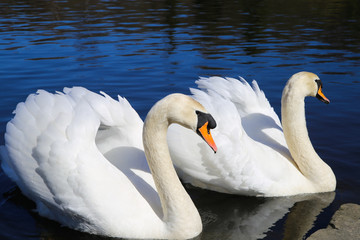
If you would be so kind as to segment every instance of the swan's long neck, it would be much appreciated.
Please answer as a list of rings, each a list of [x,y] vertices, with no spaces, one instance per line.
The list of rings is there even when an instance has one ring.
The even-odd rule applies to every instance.
[[[171,160],[166,138],[169,121],[167,118],[167,106],[158,103],[150,110],[144,123],[143,138],[145,154],[160,198],[163,211],[163,220],[169,231],[174,233],[177,238],[183,234],[182,238],[186,238],[193,237],[201,232],[202,228],[201,218],[194,204],[182,185],[177,175]],[[194,236],[186,236],[187,232],[193,232]]]
[[[305,118],[305,105],[304,100],[305,96],[300,93],[302,92],[296,92],[296,89],[290,89],[285,87],[282,98],[282,105],[281,110],[283,131],[290,152],[293,158],[303,175],[314,184],[315,188],[320,188],[324,191],[332,191],[335,185],[334,183],[335,177],[331,169],[318,155],[315,151],[309,138]]]

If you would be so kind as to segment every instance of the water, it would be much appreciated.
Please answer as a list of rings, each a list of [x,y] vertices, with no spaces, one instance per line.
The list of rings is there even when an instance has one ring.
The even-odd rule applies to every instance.
[[[332,102],[326,106],[315,99],[306,99],[307,121],[310,137],[318,153],[333,169],[337,177],[338,185],[335,193],[273,199],[253,198],[220,194],[187,187],[202,216],[205,228],[199,239],[300,239],[327,225],[331,216],[341,204],[349,202],[360,203],[360,181],[357,175],[360,169],[360,121],[360,109],[357,104],[360,93],[360,6],[357,0],[301,1],[191,1],[108,1],[104,0],[34,1],[19,1],[3,0],[0,4],[0,73],[1,88],[0,97],[0,136],[4,135],[6,122],[10,120],[16,104],[38,89],[45,89],[53,92],[67,86],[83,86],[96,92],[103,91],[114,97],[118,94],[126,97],[143,118],[154,103],[169,93],[178,92],[189,94],[189,87],[195,87],[194,81],[200,76],[218,75],[232,77],[242,76],[250,81],[256,79],[275,110],[279,115],[281,92],[286,80],[294,73],[305,70],[317,73],[324,83],[324,93]],[[32,211],[33,203],[22,196],[17,187],[0,171],[0,239],[104,239],[64,228],[56,223],[40,217]],[[0,144],[5,143],[1,136]]]

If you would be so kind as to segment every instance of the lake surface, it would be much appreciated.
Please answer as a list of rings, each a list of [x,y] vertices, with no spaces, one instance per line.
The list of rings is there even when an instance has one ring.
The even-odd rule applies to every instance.
[[[53,92],[65,87],[82,86],[96,92],[103,91],[115,98],[118,94],[126,97],[143,119],[150,108],[156,101],[168,94],[178,92],[189,94],[189,87],[196,87],[194,81],[200,76],[212,76],[243,77],[249,81],[256,79],[276,112],[280,115],[280,102],[282,90],[287,79],[296,72],[306,70],[318,74],[323,82],[325,95],[332,101],[328,106],[314,99],[306,99],[307,124],[311,140],[317,152],[334,170],[338,182],[336,192],[332,193],[282,198],[254,198],[221,194],[188,187],[189,192],[200,212],[204,223],[204,231],[197,239],[303,239],[318,229],[326,226],[332,215],[341,204],[351,202],[360,203],[360,106],[360,3],[356,0],[244,1],[174,1],[170,0],[140,1],[92,0],[45,1],[41,0],[27,1],[1,0],[0,8],[0,144],[3,145],[5,128],[17,103],[25,100],[27,95],[41,88]],[[104,239],[64,228],[58,224],[38,216],[33,210],[33,204],[23,196],[15,185],[0,171],[0,239]]]

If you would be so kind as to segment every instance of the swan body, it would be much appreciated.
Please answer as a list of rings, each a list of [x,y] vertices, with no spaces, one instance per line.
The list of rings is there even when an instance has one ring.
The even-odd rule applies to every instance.
[[[304,97],[309,96],[315,96],[324,102],[329,103],[329,101],[322,92],[322,83],[315,74],[307,72],[300,72],[292,76],[288,81],[283,91],[282,100],[282,124],[255,80],[252,87],[243,79],[238,80],[230,78],[213,77],[207,78],[201,78],[197,82],[199,89],[191,89],[194,98],[207,108],[217,121],[218,126],[212,133],[220,150],[214,155],[206,149],[204,144],[197,140],[185,129],[174,126],[170,128],[168,141],[173,161],[179,175],[184,181],[199,187],[221,192],[236,194],[256,196],[283,196],[309,193],[335,191],[336,179],[330,167],[316,153],[310,141],[306,126],[304,104]],[[198,142],[190,146],[193,140]]]
[[[201,233],[202,225],[199,213],[178,179],[169,154],[165,136],[169,125],[174,122],[196,131],[201,127],[198,118],[212,123],[207,125],[207,136],[199,133],[216,151],[216,147],[211,138],[210,129],[216,125],[212,118],[200,104],[188,96],[177,94],[170,95],[159,101],[150,111],[144,123],[127,101],[121,97],[116,101],[105,94],[99,95],[80,87],[64,88],[64,93],[52,94],[42,90],[29,96],[25,102],[18,104],[15,116],[7,125],[5,136],[5,144],[1,150],[3,170],[19,187],[26,196],[35,202],[40,215],[55,220],[68,227],[89,233],[113,237],[132,238],[191,238]]]

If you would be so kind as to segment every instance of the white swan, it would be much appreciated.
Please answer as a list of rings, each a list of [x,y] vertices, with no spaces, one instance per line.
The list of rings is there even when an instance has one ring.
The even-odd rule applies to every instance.
[[[29,96],[25,102],[18,104],[15,117],[8,123],[5,136],[6,145],[2,149],[2,167],[9,177],[16,182],[24,194],[35,202],[40,215],[55,220],[68,227],[89,233],[114,237],[133,238],[192,238],[201,232],[202,224],[198,211],[179,180],[171,161],[166,140],[167,127],[172,123],[178,123],[197,132],[216,152],[216,146],[211,137],[210,128],[214,128],[216,123],[201,105],[190,97],[180,94],[169,95],[154,105],[147,115],[144,125],[138,115],[126,100],[119,97],[119,102],[106,95],[101,96],[82,88],[65,88],[63,93],[51,94],[43,90]],[[143,140],[146,158],[142,149]]]
[[[255,81],[252,87],[244,80],[239,81],[235,79],[215,77],[202,78],[196,82],[201,90],[191,89],[194,98],[202,104],[216,119],[218,126],[212,133],[220,150],[214,155],[209,152],[199,140],[197,144],[191,144],[193,137],[185,130],[175,127],[170,127],[168,134],[168,141],[171,155],[179,175],[184,181],[199,187],[227,193],[258,196],[281,196],[308,193],[334,191],[336,184],[336,179],[330,167],[321,160],[311,144],[306,127],[304,101],[305,96],[315,96],[326,103],[330,103],[322,92],[322,84],[317,75],[307,72],[300,72],[292,76],[288,81],[284,89],[282,99],[282,129],[278,117]]]

